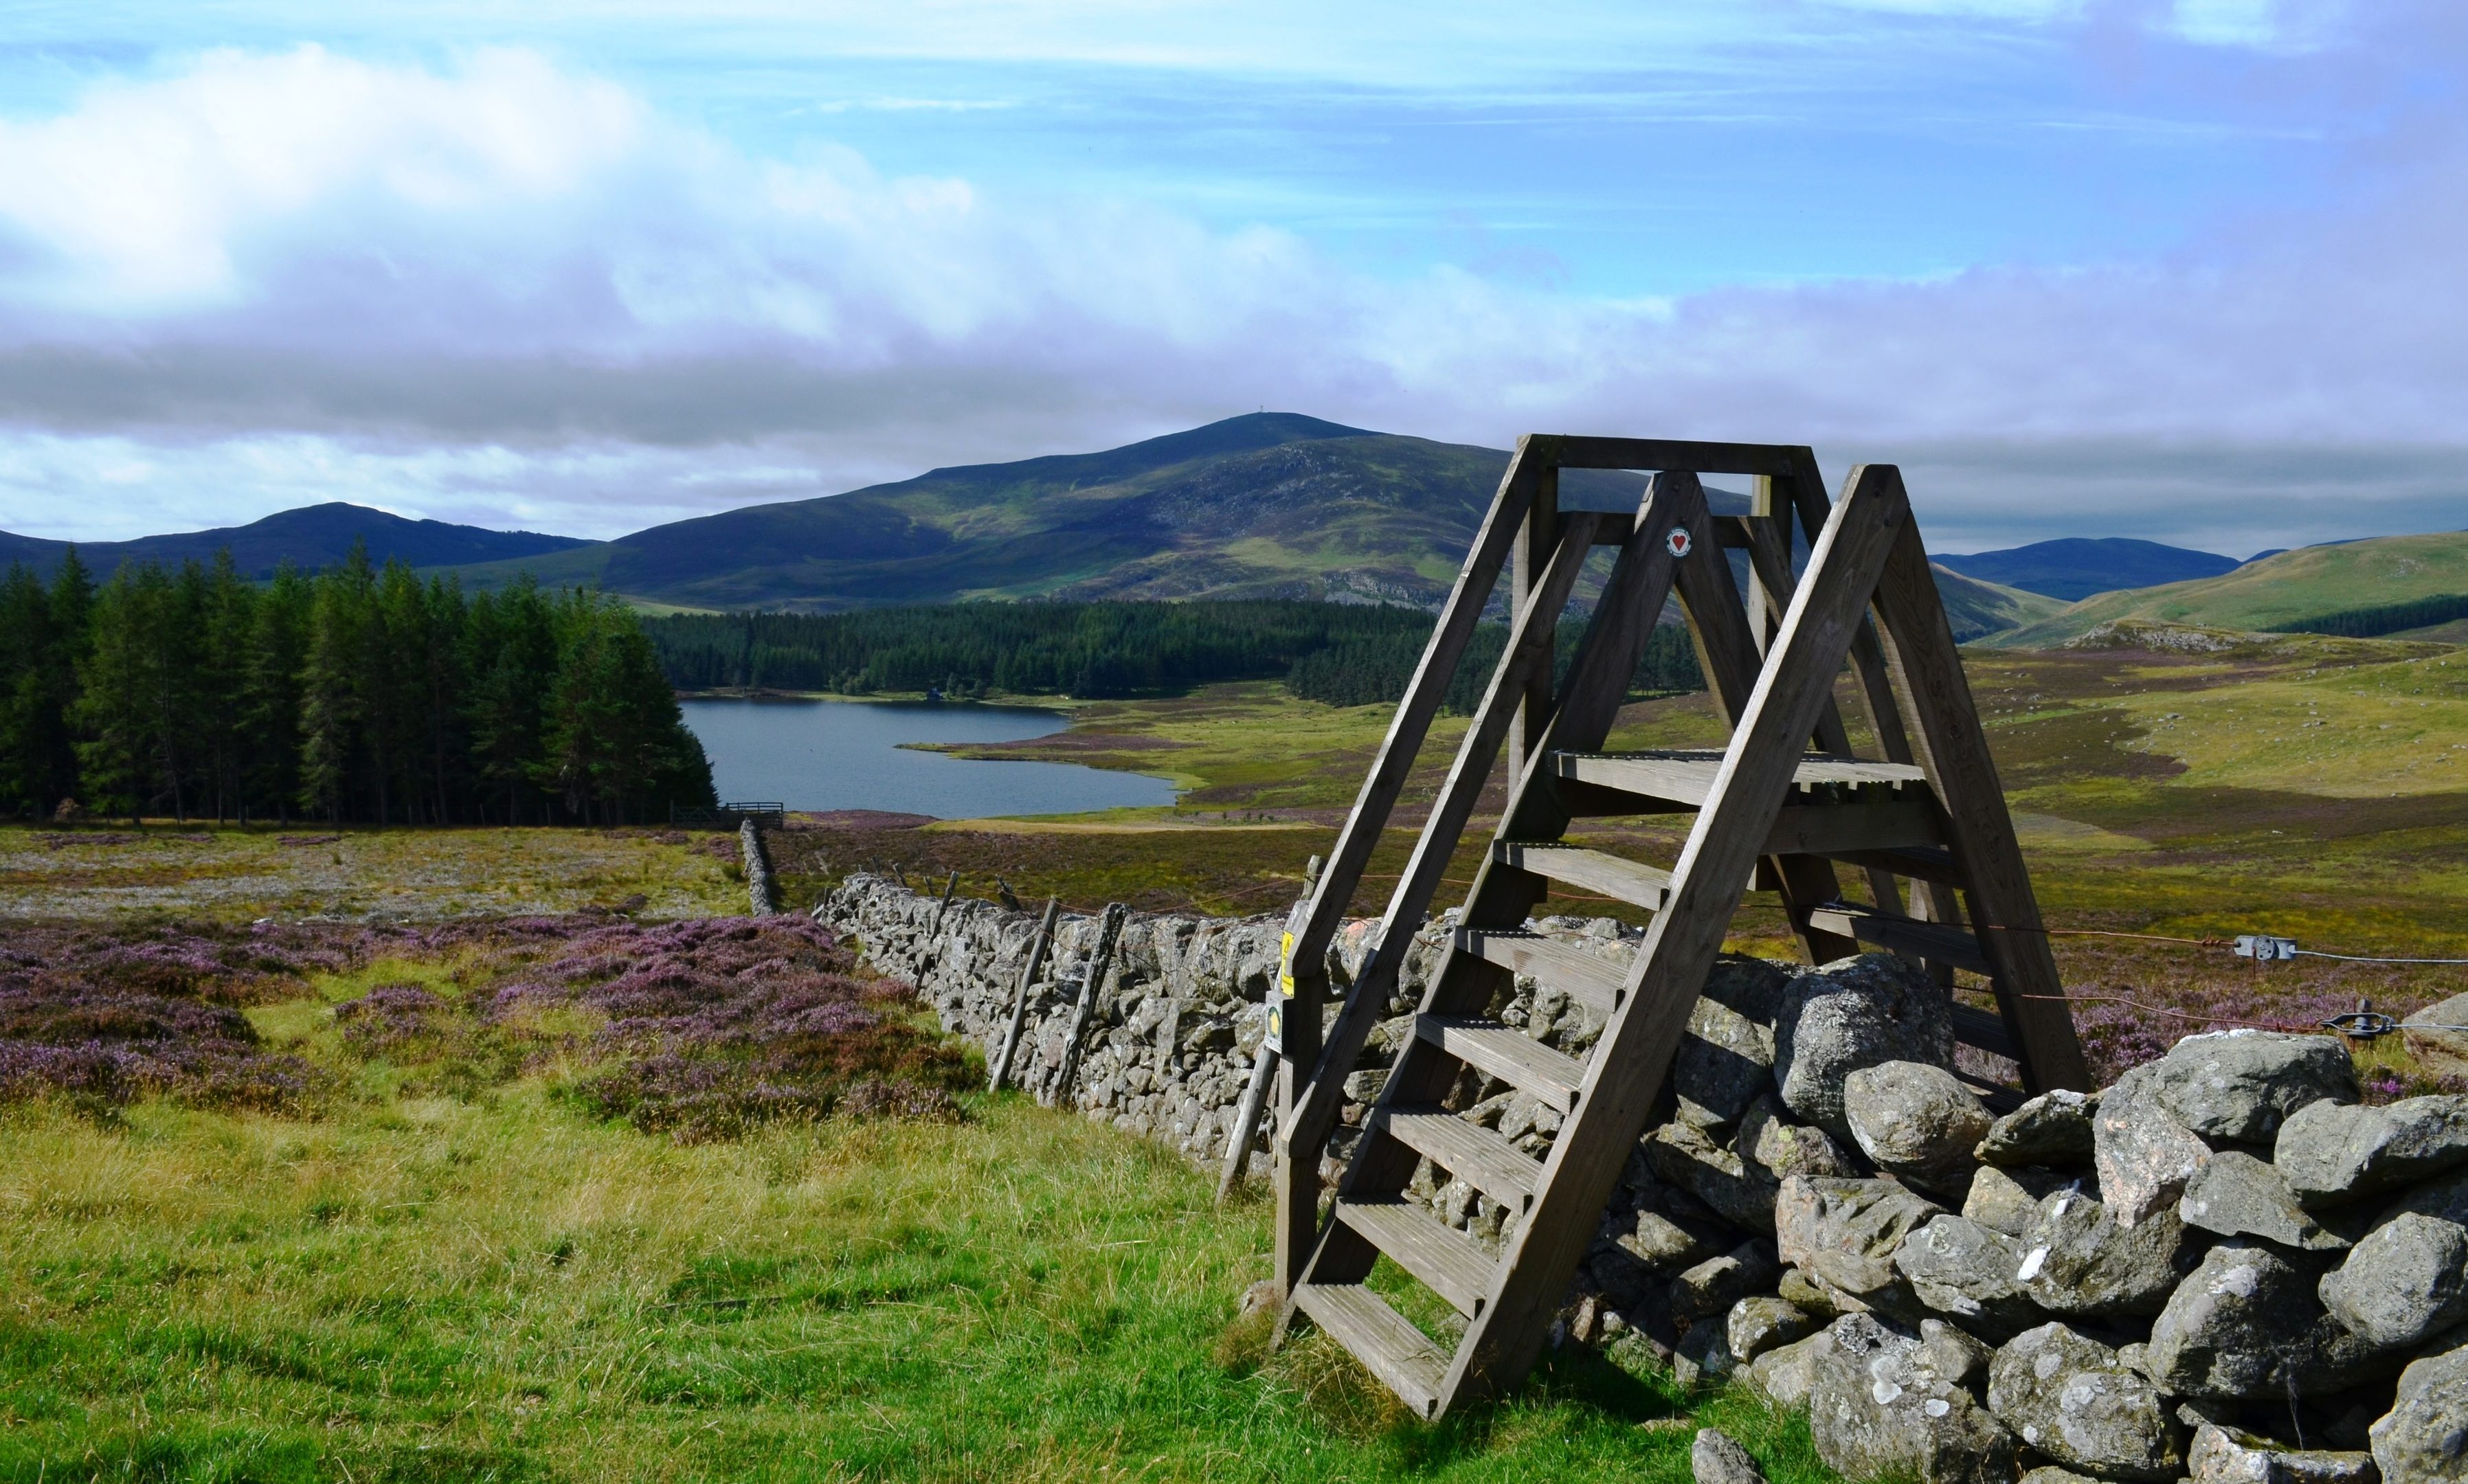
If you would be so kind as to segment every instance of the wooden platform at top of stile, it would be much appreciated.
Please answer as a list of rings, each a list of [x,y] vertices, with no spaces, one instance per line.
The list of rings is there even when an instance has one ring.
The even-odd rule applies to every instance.
[[[1775,890],[1813,962],[1878,947],[1924,961],[1951,993],[1955,968],[1987,977],[1998,1013],[1954,1005],[1957,1039],[2018,1064],[2021,1088],[1975,1084],[1993,1107],[2089,1081],[1999,782],[1897,468],[1858,467],[1829,507],[1809,447],[1533,435],[1522,439],[1344,830],[1304,909],[1288,960],[1276,1142],[1277,1269],[1286,1313],[1318,1324],[1423,1417],[1514,1386],[1532,1365],[1664,1080],[1703,979],[1750,880]],[[1511,569],[1511,635],[1343,1007],[1324,1030],[1325,953],[1502,568]],[[1399,966],[1503,746],[1511,792],[1455,935],[1325,1211],[1320,1171],[1346,1079],[1393,992]],[[1732,732],[1722,751],[1601,751],[1652,629],[1675,591],[1689,617],[1710,691]],[[1631,902],[1655,914],[1627,971],[1522,929],[1553,882]],[[1588,1003],[1606,1024],[1589,1056],[1576,1060],[1482,1016],[1518,972]],[[1563,1125],[1541,1161],[1447,1106],[1467,1068],[1559,1108]],[[1695,825],[1670,869],[1560,843],[1573,818],[1696,810]],[[1474,1185],[1512,1213],[1496,1252],[1439,1221],[1405,1190],[1423,1158]],[[1382,1253],[1465,1316],[1452,1355],[1363,1284]],[[1552,687],[1553,631],[1591,549],[1617,551],[1564,685]],[[1634,514],[1560,510],[1561,468],[1654,471]],[[1853,758],[1833,696],[1847,662],[1882,757]],[[1751,514],[1711,516],[1699,474],[1751,476]],[[1864,877],[1865,904],[1841,900],[1837,864]],[[1743,596],[1725,550],[1746,547],[1754,582]],[[1794,520],[1810,541],[1805,572],[1793,574]]]

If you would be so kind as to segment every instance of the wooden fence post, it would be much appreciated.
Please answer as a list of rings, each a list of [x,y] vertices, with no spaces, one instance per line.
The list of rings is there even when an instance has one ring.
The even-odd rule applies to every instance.
[[[1103,978],[1110,967],[1120,933],[1128,915],[1128,904],[1117,902],[1107,907],[1099,939],[1083,978],[1079,997],[1067,1031],[1063,1062],[1040,1102],[1049,1107],[1062,1107],[1077,1071],[1083,1041],[1102,988]]]
[[[991,1071],[989,1091],[999,1091],[1008,1078],[1021,1034],[1033,986],[1043,965],[1059,912],[1059,898],[1049,898],[1040,923],[1033,938],[1018,984],[1006,1034]]]

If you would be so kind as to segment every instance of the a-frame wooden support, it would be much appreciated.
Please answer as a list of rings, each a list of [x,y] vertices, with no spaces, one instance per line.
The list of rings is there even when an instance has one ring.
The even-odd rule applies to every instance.
[[[1809,448],[1533,435],[1521,441],[1363,789],[1312,894],[1288,954],[1277,1142],[1277,1269],[1288,1308],[1326,1330],[1423,1416],[1514,1385],[1531,1365],[1664,1080],[1698,993],[1750,880],[1775,889],[1805,949],[1819,963],[1870,946],[1925,961],[1950,988],[1956,968],[1986,977],[1998,1012],[1954,1005],[1957,1039],[2014,1062],[2020,1086],[1976,1082],[1993,1106],[2089,1082],[1997,776],[1897,469],[1859,467],[1829,507]],[[1360,970],[1333,1020],[1325,1016],[1326,950],[1502,569],[1512,571],[1511,634]],[[1328,1203],[1321,1168],[1347,1076],[1390,999],[1403,958],[1503,749],[1510,797],[1455,933]],[[1731,738],[1721,751],[1610,754],[1602,750],[1653,628],[1677,594]],[[1654,914],[1627,971],[1523,928],[1553,881],[1628,902]],[[1605,1029],[1582,1061],[1483,1016],[1514,973],[1529,973],[1594,1008]],[[1455,1112],[1447,1100],[1469,1067],[1561,1110],[1561,1128],[1542,1160]],[[1670,869],[1563,843],[1572,819],[1691,810],[1697,819]],[[1422,1159],[1474,1185],[1512,1213],[1496,1251],[1442,1222],[1405,1192]],[[1362,1283],[1383,1253],[1466,1317],[1452,1352],[1405,1319]],[[1559,510],[1558,470],[1574,468],[1654,471],[1634,514]],[[1617,551],[1565,683],[1552,683],[1552,638],[1588,553],[1600,544]],[[1833,691],[1848,665],[1882,757],[1854,758]],[[1749,475],[1758,486],[1749,516],[1711,515],[1698,475]],[[1837,864],[1861,872],[1869,901],[1842,901]],[[1752,587],[1745,599],[1724,553],[1747,548]],[[1794,524],[1811,543],[1806,571],[1794,575]]]

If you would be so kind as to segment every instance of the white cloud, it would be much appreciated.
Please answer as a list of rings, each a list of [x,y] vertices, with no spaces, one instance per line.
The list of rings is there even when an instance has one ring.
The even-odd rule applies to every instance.
[[[1392,281],[1341,270],[1287,232],[1218,229],[1122,198],[1017,198],[962,179],[886,177],[845,149],[763,159],[663,116],[614,85],[513,52],[477,52],[445,72],[352,60],[311,47],[272,57],[217,52],[180,76],[107,86],[57,118],[0,126],[0,488],[14,530],[95,536],[231,519],[337,495],[444,516],[607,535],[698,510],[822,492],[934,465],[1091,447],[1266,404],[1363,424],[1496,445],[1537,426],[1817,442],[1847,456],[1931,459],[1949,483],[1931,509],[1980,528],[2000,500],[1998,467],[2040,491],[2102,490],[2114,517],[2157,529],[2159,500],[2232,514],[2166,452],[2467,443],[2468,314],[2454,245],[2468,223],[2459,138],[2443,119],[2420,121],[2342,215],[2256,217],[2160,261],[2056,269],[1983,268],[1920,283],[1844,282],[1631,300],[1516,287],[1449,267]],[[2430,465],[2403,460],[2390,510],[2421,518]],[[2102,445],[2153,451],[2143,467],[2061,472]],[[2278,481],[2290,501],[2317,502],[2324,475],[2314,466]],[[2267,493],[2272,462],[2228,462]]]

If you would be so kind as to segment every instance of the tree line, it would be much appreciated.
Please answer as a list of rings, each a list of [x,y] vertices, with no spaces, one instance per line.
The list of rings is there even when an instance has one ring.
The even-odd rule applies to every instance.
[[[71,549],[48,582],[17,563],[0,581],[0,812],[49,818],[70,801],[96,813],[203,819],[438,824],[620,823],[663,818],[671,806],[713,803],[710,765],[683,719],[650,637],[622,602],[589,591],[544,592],[527,578],[499,592],[467,596],[457,582],[421,579],[400,560],[377,568],[359,544],[345,560],[312,576],[287,563],[263,584],[241,578],[226,551],[210,563],[126,562],[100,585]]]
[[[2280,631],[2364,638],[2370,638],[2468,618],[2468,594],[2436,595],[2394,604],[2365,606],[2331,612],[2279,626]]]
[[[958,698],[993,693],[1108,697],[1167,693],[1225,681],[1281,679],[1295,696],[1339,705],[1392,703],[1401,698],[1429,637],[1433,615],[1414,608],[1291,600],[1199,600],[1182,602],[984,603],[880,608],[829,615],[757,613],[668,616],[645,622],[670,682],[683,690],[772,689],[860,695],[936,690]],[[1656,628],[1634,688],[1652,693],[1700,689],[1702,682],[1692,642],[1682,627]],[[1470,712],[1506,642],[1505,625],[1481,625],[1449,693],[1451,708]],[[1559,663],[1564,673],[1584,627],[1574,619],[1559,627]]]

